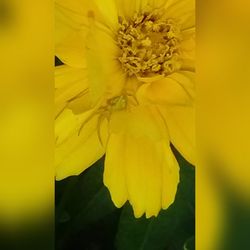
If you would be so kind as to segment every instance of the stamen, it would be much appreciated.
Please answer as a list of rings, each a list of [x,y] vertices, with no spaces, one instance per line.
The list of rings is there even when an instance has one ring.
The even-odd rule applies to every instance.
[[[121,63],[123,68],[128,75],[131,76],[135,75],[141,77],[148,77],[158,75],[163,75],[165,76],[179,69],[181,65],[180,48],[180,29],[173,19],[165,19],[163,10],[155,10],[154,11],[142,13],[136,13],[132,19],[128,21],[121,17],[119,17],[119,21],[120,27],[118,31],[117,41],[122,53],[118,58]]]

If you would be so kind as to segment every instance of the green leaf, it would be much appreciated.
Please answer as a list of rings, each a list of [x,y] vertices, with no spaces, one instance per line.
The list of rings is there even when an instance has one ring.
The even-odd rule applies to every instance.
[[[90,223],[94,223],[104,216],[116,210],[116,209],[111,200],[109,193],[107,189],[103,184],[103,161],[99,161],[88,170],[79,176],[72,177],[68,178],[64,192],[61,198],[61,201],[58,206],[60,209],[56,211],[63,217],[64,222],[67,217],[71,218],[70,226],[74,228],[74,230],[79,230],[83,227]],[[63,219],[59,215],[59,221]]]
[[[56,188],[56,227],[57,249],[72,249],[72,244],[75,244],[74,242],[81,241],[76,244],[89,245],[102,245],[106,239],[112,239],[108,244],[113,244],[113,238],[115,237],[115,233],[119,217],[119,211],[113,204],[111,200],[110,195],[107,189],[103,184],[103,160],[102,159],[79,176],[70,177],[65,180],[58,182]],[[92,249],[91,246],[87,249]]]
[[[116,209],[111,200],[110,199],[109,194],[107,189],[103,186],[92,198],[85,206],[85,208],[80,212],[77,215],[73,220],[72,225],[74,229],[74,230],[78,230],[87,225],[91,223],[93,223],[97,222],[102,218],[115,211]]]

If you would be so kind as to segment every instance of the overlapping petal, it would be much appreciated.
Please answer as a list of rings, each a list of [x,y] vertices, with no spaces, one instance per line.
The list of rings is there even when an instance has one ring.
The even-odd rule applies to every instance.
[[[157,8],[162,8],[167,0],[115,0],[117,4],[118,14],[127,18],[131,18],[135,13],[136,12],[141,12],[149,9],[150,8],[152,9]]]
[[[86,55],[86,37],[88,33],[91,20],[95,20],[97,22],[104,22],[101,14],[98,9],[92,1],[80,0],[74,0],[70,1],[62,0],[56,0],[55,17],[55,49],[56,55],[60,58],[62,62],[73,67],[77,67],[81,68],[86,66],[85,53]]]
[[[170,148],[170,143],[166,136],[166,128],[163,132],[160,127],[165,125],[158,117],[152,119],[154,114],[152,110],[143,109],[135,110],[137,117],[144,119],[133,119],[134,117],[124,113],[119,114],[119,119],[111,123],[111,135],[107,145],[104,176],[104,183],[110,190],[112,199],[116,206],[121,207],[128,199],[133,207],[135,216],[140,217],[145,213],[148,218],[152,216],[157,216],[160,210],[168,207],[173,203],[179,180],[179,169],[178,164]],[[118,129],[117,122],[121,122],[124,126]]]
[[[117,136],[114,134],[109,137],[109,141],[107,145],[106,151],[105,162],[104,179],[104,183],[109,189],[111,193],[112,199],[115,205],[119,208],[123,206],[128,199],[128,194],[125,173],[125,166],[124,168],[125,161],[124,146],[126,145],[125,141],[125,137],[123,135]]]
[[[81,24],[71,19],[70,14],[66,12],[62,8],[58,6],[55,11],[55,15],[56,21],[55,25],[56,30],[55,37],[55,52],[57,57],[63,62],[73,67],[83,68],[86,67],[85,54],[85,38],[87,31],[87,27],[86,20]]]
[[[188,70],[194,72],[195,66],[195,28],[191,28],[182,32],[182,39],[183,39],[181,43],[182,53],[182,64],[181,69],[186,70]]]
[[[195,162],[195,111],[194,107],[195,89],[194,84],[195,76],[194,72],[184,71],[182,72],[175,73],[161,80],[142,85],[137,92],[137,98],[142,105],[145,104],[157,105],[157,107],[164,119],[169,132],[170,140],[182,155],[190,162],[194,164]]]
[[[118,14],[117,5],[115,0],[93,0],[93,1],[96,5],[98,9],[102,14],[105,20],[105,24],[109,26],[111,29],[116,30],[118,26]]]
[[[90,108],[89,86],[86,69],[73,68],[66,65],[62,65],[55,68],[55,98],[56,116],[66,107],[70,109],[75,113],[80,113]]]
[[[167,140],[168,138],[168,134],[166,130],[166,126],[163,119],[159,115],[158,110],[153,106],[142,105],[140,106],[132,107],[128,110],[123,110],[112,113],[109,124],[109,129],[110,133],[129,133],[136,138],[143,137],[147,137],[155,141],[164,139]]]
[[[181,26],[181,30],[185,30],[189,28],[193,28],[195,25],[195,0],[166,0],[165,6],[164,6],[166,10],[166,17],[177,20],[178,22]]]
[[[104,23],[104,20],[102,14],[99,10],[97,4],[96,6],[95,1],[81,0],[57,0],[55,1],[56,7],[56,11],[58,10],[63,14],[67,21],[67,23],[71,25],[71,28],[81,28],[88,27],[89,25],[89,19],[93,19],[98,22]]]
[[[105,26],[99,25],[94,25],[88,37],[87,44],[88,51],[87,52],[87,61],[88,71],[91,89],[90,88],[92,98],[94,102],[100,100],[101,97],[111,98],[120,95],[124,86],[126,79],[126,75],[121,69],[119,62],[117,58],[119,54],[119,49],[116,45],[113,35]]]
[[[168,128],[170,139],[173,144],[176,148],[184,157],[188,161],[194,165],[196,161],[196,157],[195,153],[196,151],[195,122],[195,110],[193,106],[172,106],[166,107],[160,106],[159,109],[165,120]]]
[[[170,75],[166,77],[154,82],[141,85],[137,92],[137,98],[142,105],[146,103],[150,104],[169,105],[193,105],[194,97],[195,93],[194,84],[194,72],[182,71],[184,72],[177,72]]]
[[[93,109],[80,115],[73,114],[71,110],[65,109],[59,116],[56,120],[55,128],[56,144],[55,158],[56,172],[56,179],[60,180],[69,176],[77,175],[89,167],[104,155],[105,150],[104,146],[107,138],[107,123],[104,119],[100,124],[99,121],[99,116],[95,115]]]

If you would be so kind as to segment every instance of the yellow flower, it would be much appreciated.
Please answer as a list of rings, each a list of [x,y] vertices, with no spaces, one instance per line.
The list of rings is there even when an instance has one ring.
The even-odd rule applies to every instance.
[[[179,181],[179,167],[170,147],[171,142],[189,162],[194,163],[194,0],[56,0],[56,54],[64,64],[56,68],[56,179],[60,180],[66,177],[79,174],[93,164],[105,154],[104,183],[108,188],[115,206],[120,207],[128,200],[133,208],[135,216],[139,217],[146,213],[146,217],[157,216],[161,208],[166,209],[173,203]]]

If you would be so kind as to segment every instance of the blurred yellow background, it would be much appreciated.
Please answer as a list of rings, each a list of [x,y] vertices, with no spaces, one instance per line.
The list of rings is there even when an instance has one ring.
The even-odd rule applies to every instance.
[[[238,236],[244,234],[245,229],[240,224],[243,220],[249,225],[250,205],[250,149],[249,144],[250,138],[249,134],[250,122],[250,65],[249,61],[250,55],[249,45],[250,41],[250,2],[245,0],[235,1],[214,1],[197,1],[197,55],[197,122],[196,127],[199,158],[196,175],[196,246],[197,250],[247,249],[249,245],[249,240],[239,238]],[[244,214],[239,225],[233,224],[235,220],[233,214]],[[231,232],[233,227],[240,235]],[[237,249],[235,246],[237,241]]]
[[[0,226],[7,228],[22,228],[24,223],[32,222],[45,217],[53,213],[54,192],[53,147],[54,134],[53,121],[53,95],[54,89],[53,84],[53,66],[54,62],[53,49],[53,2],[25,0],[21,1],[13,0],[0,0],[0,52],[1,56],[0,69],[1,75],[0,86]]]

